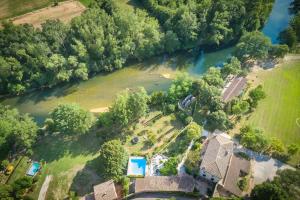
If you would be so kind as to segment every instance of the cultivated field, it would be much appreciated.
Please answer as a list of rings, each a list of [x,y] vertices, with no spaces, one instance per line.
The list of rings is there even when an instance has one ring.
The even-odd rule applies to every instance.
[[[35,27],[39,27],[41,24],[47,20],[54,19],[59,19],[64,22],[68,22],[73,18],[80,15],[86,8],[79,2],[77,1],[65,1],[67,2],[62,2],[57,6],[51,6],[38,10],[10,19],[12,20],[14,24],[24,24],[26,23],[31,24]]]
[[[283,64],[279,67],[272,70],[260,70],[251,75],[250,81],[254,81],[254,84],[262,84],[267,97],[259,103],[258,108],[250,115],[249,119],[244,122],[244,124],[250,124],[256,127],[263,129],[268,136],[278,138],[286,145],[294,143],[300,145],[300,60],[296,61],[289,61]],[[294,158],[292,162],[299,162],[300,155],[298,154],[297,158]],[[297,126],[297,119],[299,124]]]

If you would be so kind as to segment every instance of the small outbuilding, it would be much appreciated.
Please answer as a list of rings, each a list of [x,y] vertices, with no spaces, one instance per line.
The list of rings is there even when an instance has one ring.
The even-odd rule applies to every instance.
[[[222,92],[222,99],[224,103],[228,102],[233,99],[233,98],[238,96],[242,93],[245,88],[247,84],[247,79],[244,77],[234,77],[234,78],[230,80],[228,84],[227,84]]]
[[[135,193],[152,192],[179,192],[190,193],[194,191],[195,185],[195,181],[193,177],[188,175],[184,175],[182,176],[150,176],[143,178],[138,178],[135,180],[135,184],[134,189],[135,187]]]
[[[109,181],[105,182],[94,186],[94,199],[97,200],[114,200],[118,199],[118,197],[115,186],[113,179]]]

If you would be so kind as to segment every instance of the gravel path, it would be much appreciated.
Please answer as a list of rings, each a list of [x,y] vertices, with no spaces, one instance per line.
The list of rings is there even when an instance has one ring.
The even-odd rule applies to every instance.
[[[49,182],[50,183],[52,179],[52,175],[48,175],[45,180],[40,191],[39,195],[38,200],[45,200],[47,191],[49,186]]]

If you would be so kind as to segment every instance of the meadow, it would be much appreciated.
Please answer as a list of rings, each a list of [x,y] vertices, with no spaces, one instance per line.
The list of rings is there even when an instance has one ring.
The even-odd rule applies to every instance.
[[[244,124],[249,124],[264,130],[265,134],[271,137],[275,137],[281,140],[286,145],[294,143],[300,145],[300,128],[296,120],[300,121],[300,60],[296,61],[288,61],[274,69],[268,70],[260,70],[252,75],[253,79],[249,81],[255,85],[262,84],[267,96],[265,99],[260,102],[256,110],[244,122]],[[300,153],[291,160],[292,165],[300,160]]]
[[[54,1],[55,0],[1,0],[0,3],[0,20],[9,18],[21,15],[39,9],[49,6],[53,5]],[[80,0],[80,2],[87,7],[92,0]],[[58,0],[61,1],[66,1],[64,0]]]

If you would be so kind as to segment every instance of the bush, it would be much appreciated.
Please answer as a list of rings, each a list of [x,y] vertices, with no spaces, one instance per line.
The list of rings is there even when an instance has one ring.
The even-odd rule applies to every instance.
[[[119,183],[120,182],[123,188],[123,190],[124,196],[127,196],[129,194],[130,180],[128,177],[124,176],[120,179]]]
[[[242,178],[237,182],[239,183],[237,183],[239,188],[243,191],[245,191],[247,189],[248,185],[248,181],[249,181],[247,176]]]
[[[170,158],[165,162],[163,167],[160,170],[161,175],[166,176],[177,175],[177,166],[179,161],[177,157],[172,157]]]
[[[193,117],[189,116],[185,118],[185,124],[187,125],[193,121]]]
[[[3,160],[1,163],[1,170],[5,170],[9,164],[10,164],[8,160]]]
[[[156,135],[151,131],[150,130],[147,134],[147,139],[148,137],[147,143],[151,145],[154,145],[157,140],[156,139]]]

